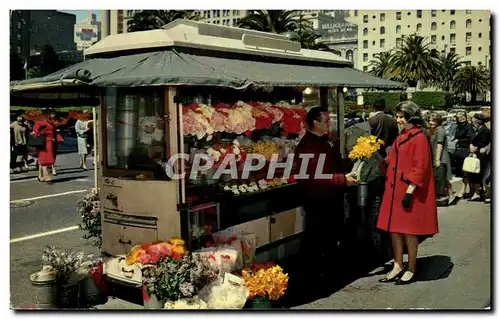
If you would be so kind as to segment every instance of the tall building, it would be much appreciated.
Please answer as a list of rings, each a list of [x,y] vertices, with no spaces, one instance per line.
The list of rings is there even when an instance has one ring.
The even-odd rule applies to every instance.
[[[345,20],[346,16],[346,12],[339,10],[328,10],[329,12],[322,13],[318,12],[306,13],[303,17],[317,33],[321,36],[318,40],[325,44],[330,48],[339,51],[341,56],[353,62],[356,69],[358,62],[356,58],[358,50],[358,26]]]
[[[102,38],[107,37],[105,36],[123,33],[127,33],[127,18],[132,16],[134,11],[140,11],[138,10],[101,10],[101,26]]]
[[[426,38],[432,49],[442,53],[455,52],[461,57],[463,62],[469,65],[483,65],[489,68],[491,64],[490,17],[490,11],[484,10],[388,10],[384,11],[362,10],[349,10],[347,20],[358,25],[358,43],[357,68],[368,72],[370,62],[377,53],[391,50],[401,46],[404,36],[416,33]]]
[[[75,49],[73,35],[73,31],[76,20],[75,15],[54,10],[13,10],[11,13],[10,45],[12,50],[25,57],[39,53],[44,45],[51,45],[56,52]]]
[[[76,45],[78,51],[82,51],[101,39],[101,22],[97,20],[96,15],[89,11],[88,16],[81,22],[75,25],[74,28],[75,32],[74,37],[74,41]]]

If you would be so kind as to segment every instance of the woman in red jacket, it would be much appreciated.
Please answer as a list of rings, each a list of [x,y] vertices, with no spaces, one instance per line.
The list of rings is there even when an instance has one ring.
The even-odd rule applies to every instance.
[[[45,148],[37,149],[39,166],[38,180],[41,182],[45,182],[51,184],[53,179],[51,167],[54,165],[55,159],[54,153],[55,143],[62,141],[62,136],[56,133],[56,128],[52,120],[52,111],[49,109],[45,109],[42,114],[42,118],[33,125],[33,132],[36,137],[43,135],[45,138]]]
[[[377,228],[390,232],[394,255],[394,268],[380,282],[396,282],[396,284],[408,284],[415,281],[416,265],[418,246],[418,235],[433,235],[438,233],[438,224],[431,151],[429,142],[421,127],[423,122],[420,113],[420,108],[412,102],[403,102],[398,106],[396,118],[398,125],[402,130],[391,148],[387,161],[388,162],[385,188],[377,224]],[[406,243],[408,254],[408,266],[406,271],[403,267],[403,249]]]

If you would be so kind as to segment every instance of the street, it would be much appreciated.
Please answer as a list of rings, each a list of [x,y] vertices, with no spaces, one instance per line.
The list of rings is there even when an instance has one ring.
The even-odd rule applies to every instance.
[[[301,309],[371,309],[375,308],[382,309],[391,308],[398,309],[421,308],[444,309],[480,309],[487,305],[491,297],[491,228],[490,205],[463,201],[450,207],[438,208],[440,233],[423,242],[419,249],[419,281],[407,287],[397,287],[391,284],[382,284],[377,281],[381,278],[380,268],[355,278],[349,284],[336,288],[330,295],[297,307]],[[97,249],[84,239],[77,227],[81,217],[76,213],[76,202],[89,188],[93,187],[93,170],[85,171],[78,169],[78,155],[73,153],[58,155],[56,163],[58,172],[53,185],[40,184],[36,179],[36,172],[32,171],[20,174],[11,174],[10,251],[11,306],[16,309],[32,304],[29,274],[41,270],[41,256],[45,245],[54,245],[88,253],[98,253]],[[117,299],[113,299],[101,308],[136,308],[138,307]],[[88,158],[88,164],[91,168],[92,158]]]
[[[88,189],[94,186],[93,170],[83,171],[77,168],[79,162],[78,153],[59,154],[56,160],[57,175],[52,185],[42,184],[36,180],[36,171],[31,171],[18,174],[11,174],[10,189],[10,237],[11,249],[10,256],[11,306],[14,308],[32,304],[32,299],[29,279],[29,275],[41,269],[41,256],[46,245],[53,245],[96,254],[98,250],[82,238],[82,234],[77,227],[81,218],[76,212],[76,203]],[[92,158],[90,157],[87,162],[88,168],[92,167]],[[67,146],[63,151],[71,151],[71,146]]]

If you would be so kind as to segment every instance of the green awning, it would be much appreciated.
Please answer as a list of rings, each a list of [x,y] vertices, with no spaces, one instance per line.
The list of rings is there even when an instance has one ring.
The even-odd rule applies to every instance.
[[[212,54],[195,53],[177,48],[167,50],[105,58],[94,58],[77,64],[42,78],[32,79],[11,84],[11,90],[30,90],[69,85],[87,85],[99,87],[127,87],[169,85],[183,85],[221,86],[242,89],[251,85],[262,86],[322,86],[356,88],[403,89],[405,84],[375,77],[367,73],[348,67],[340,65],[324,64],[307,65],[293,60],[275,60],[271,61],[260,59],[251,60],[237,55],[220,54],[219,56]]]

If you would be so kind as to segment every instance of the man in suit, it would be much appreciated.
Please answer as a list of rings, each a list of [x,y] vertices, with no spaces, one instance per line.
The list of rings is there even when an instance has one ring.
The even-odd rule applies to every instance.
[[[384,99],[379,99],[372,105],[376,112],[368,119],[371,129],[371,134],[384,141],[384,146],[380,150],[381,155],[385,157],[387,148],[390,147],[396,138],[399,132],[397,124],[394,118],[384,113],[386,106]]]

